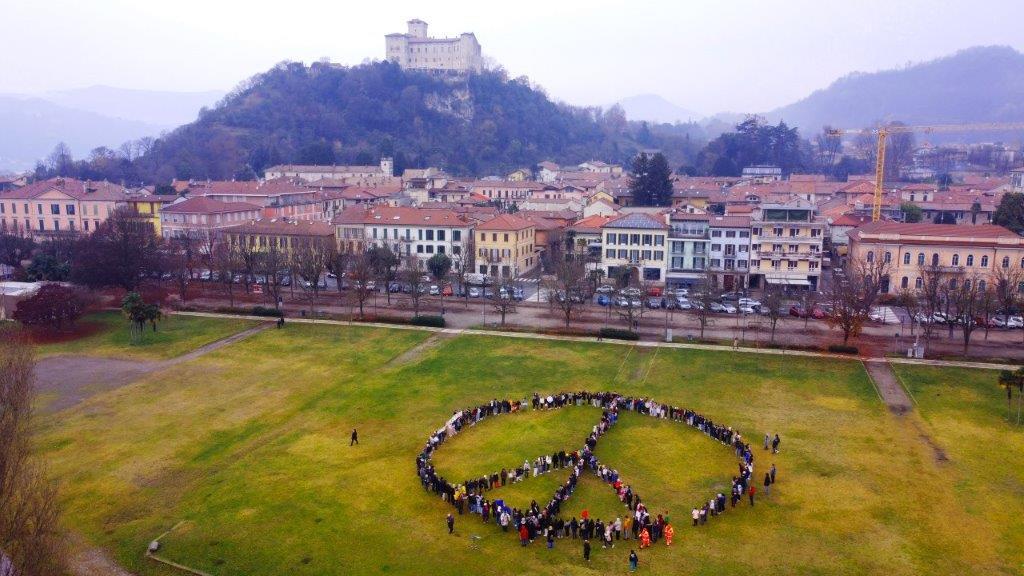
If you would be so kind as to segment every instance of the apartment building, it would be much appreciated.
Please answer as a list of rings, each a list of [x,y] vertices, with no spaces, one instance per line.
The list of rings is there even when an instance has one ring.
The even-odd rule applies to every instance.
[[[200,196],[189,198],[164,206],[160,211],[161,234],[165,238],[175,238],[195,234],[203,235],[261,218],[261,205],[244,202],[224,202]]]
[[[746,289],[749,270],[751,235],[751,216],[718,216],[712,215],[709,220],[708,268],[714,276],[716,285],[726,290]]]
[[[97,229],[116,209],[126,206],[128,196],[122,187],[108,182],[95,182],[60,177],[36,182],[22,187],[0,192],[0,230],[39,237],[83,233],[88,233]]]
[[[709,231],[711,215],[674,212],[669,216],[668,247],[668,261],[666,277],[666,285],[672,288],[692,288],[699,284],[704,277],[708,264],[709,253],[708,248]]]
[[[475,232],[476,254],[476,268],[479,273],[497,277],[511,278],[518,277],[531,271],[538,263],[536,251],[536,228],[534,223],[524,218],[509,214],[502,214],[477,225]]]
[[[335,230],[330,224],[322,222],[303,220],[260,219],[225,228],[220,232],[231,245],[246,245],[262,252],[274,248],[284,252],[290,252],[311,243],[329,245],[335,243]]]
[[[919,289],[923,287],[924,269],[936,266],[953,280],[977,278],[978,282],[992,282],[997,269],[1024,268],[1024,238],[1001,226],[985,225],[964,226],[945,224],[915,223],[901,223],[880,221],[865,224],[849,233],[850,250],[849,257],[852,261],[882,261],[888,264],[888,276],[882,283],[882,292],[895,293],[902,289]]]
[[[426,261],[436,254],[448,254],[452,259],[454,268],[458,269],[464,265],[471,265],[472,255],[466,252],[473,232],[473,223],[467,218],[451,210],[375,205],[354,207],[341,211],[332,220],[339,248],[343,252],[360,253],[370,246],[386,246],[401,258],[415,257],[418,267],[425,268]]]
[[[636,212],[613,218],[601,227],[604,235],[602,264],[609,279],[628,277],[632,283],[646,282],[664,283],[666,278],[669,227],[661,216],[642,212]]]
[[[798,199],[787,203],[777,204],[762,204],[754,213],[751,223],[749,270],[749,287],[763,288],[770,284],[786,287],[804,288],[814,290],[818,289],[822,267],[826,262],[823,252],[826,222],[817,218],[815,207],[804,199]]]

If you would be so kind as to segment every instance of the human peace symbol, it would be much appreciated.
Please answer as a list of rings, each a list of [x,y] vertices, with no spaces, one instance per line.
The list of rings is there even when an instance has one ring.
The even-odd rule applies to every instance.
[[[598,441],[618,420],[620,412],[630,412],[687,424],[724,445],[732,448],[739,460],[737,475],[733,477],[730,497],[733,508],[746,494],[753,505],[756,488],[753,484],[754,453],[738,431],[691,410],[661,403],[649,398],[624,396],[613,392],[561,392],[544,397],[535,393],[529,405],[525,400],[494,400],[476,407],[455,411],[447,422],[432,434],[416,460],[417,473],[424,488],[438,495],[462,514],[466,511],[482,515],[485,522],[493,521],[505,530],[512,524],[524,545],[540,534],[548,536],[580,532],[582,537],[610,539],[624,530],[640,540],[641,549],[661,537],[670,545],[675,529],[661,516],[652,518],[643,500],[620,475],[618,471],[601,463],[594,452]],[[553,410],[570,406],[591,406],[601,409],[601,417],[579,449],[540,456],[496,473],[454,484],[436,473],[431,457],[446,440],[485,418],[526,410]],[[590,471],[611,487],[630,512],[627,521],[598,525],[586,517],[568,522],[559,516],[562,504],[571,497],[583,471]],[[485,491],[511,483],[522,482],[552,469],[570,469],[569,478],[555,490],[549,502],[543,508],[534,504],[526,512],[511,508],[502,500],[490,502],[482,495]],[[726,511],[726,496],[718,492],[691,512],[694,526]],[[775,482],[775,465],[765,477],[765,487]],[[778,450],[778,435],[772,441],[773,452]],[[765,449],[770,440],[766,435]]]

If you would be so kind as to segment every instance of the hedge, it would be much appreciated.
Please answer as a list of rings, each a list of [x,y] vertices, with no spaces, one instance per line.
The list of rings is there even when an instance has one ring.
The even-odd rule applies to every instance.
[[[283,311],[275,308],[269,308],[261,306],[254,306],[251,311],[251,315],[257,316],[270,317],[283,317]]]
[[[857,354],[859,351],[858,347],[850,345],[840,344],[833,344],[828,346],[828,352],[839,353]]]
[[[601,328],[598,334],[599,338],[617,339],[624,340],[639,340],[639,334],[630,330],[615,328],[606,328]]]
[[[442,316],[432,315],[420,315],[412,318],[409,324],[420,326],[442,328],[446,326],[446,321]]]

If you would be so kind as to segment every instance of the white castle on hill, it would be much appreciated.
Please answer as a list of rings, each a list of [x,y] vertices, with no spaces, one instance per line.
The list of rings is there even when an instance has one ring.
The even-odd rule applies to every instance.
[[[394,33],[386,35],[386,59],[396,63],[404,69],[443,72],[467,73],[481,71],[483,64],[480,45],[473,33],[463,33],[455,38],[430,38],[427,33],[428,24],[420,19],[408,20],[408,34]]]

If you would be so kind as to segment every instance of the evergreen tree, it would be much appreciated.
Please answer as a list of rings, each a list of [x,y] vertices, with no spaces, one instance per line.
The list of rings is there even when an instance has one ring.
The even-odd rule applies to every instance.
[[[1003,226],[1019,234],[1024,233],[1024,194],[1020,193],[1009,193],[1004,195],[993,216],[993,223]]]
[[[650,204],[650,200],[649,189],[650,191],[649,179],[650,161],[645,153],[641,153],[634,158],[631,168],[630,187],[634,205],[645,206]]]
[[[673,190],[671,180],[671,170],[665,156],[659,152],[651,158],[648,169],[648,205],[655,206],[671,206]]]

